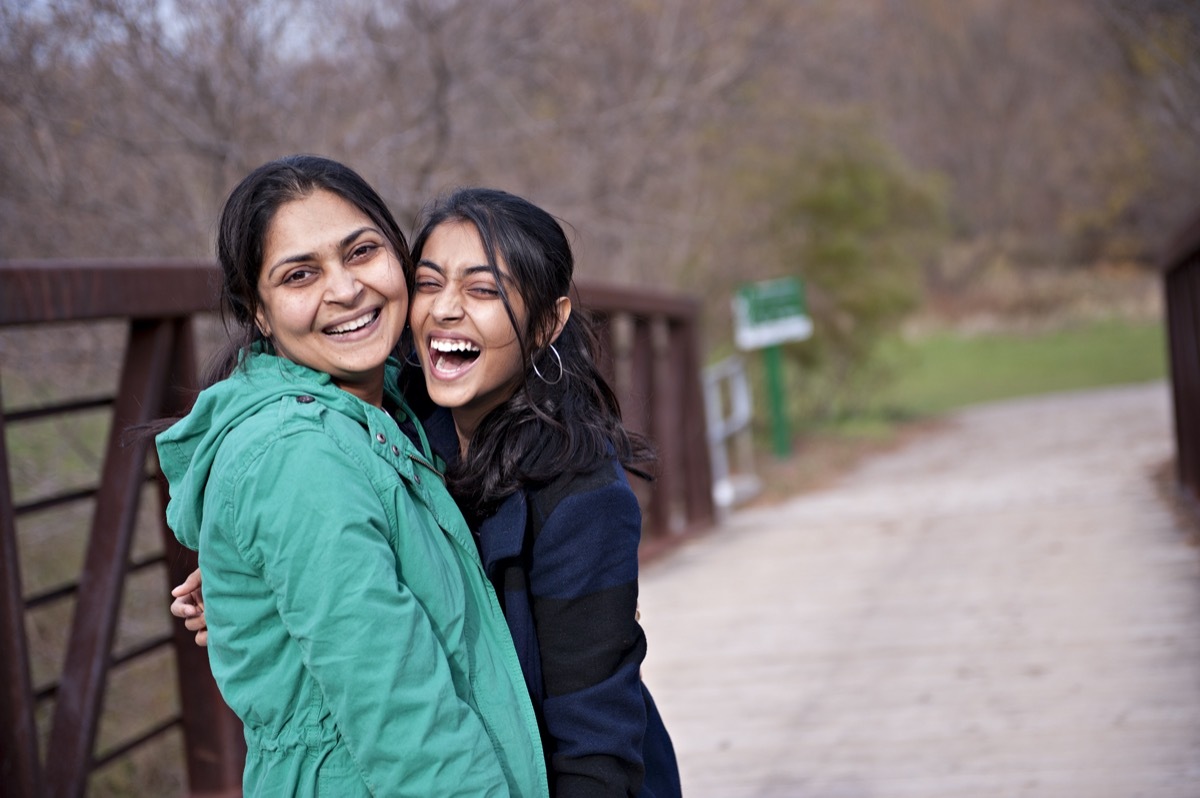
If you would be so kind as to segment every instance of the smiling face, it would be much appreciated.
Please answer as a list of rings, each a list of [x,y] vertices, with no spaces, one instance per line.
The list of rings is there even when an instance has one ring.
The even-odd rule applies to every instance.
[[[319,190],[304,198],[283,204],[277,209],[266,235],[262,267],[257,286],[261,304],[257,316],[258,326],[272,341],[278,354],[292,361],[329,374],[337,386],[372,404],[381,405],[385,362],[404,329],[408,297],[402,267],[383,234],[365,213],[333,192]]]
[[[520,340],[510,318],[477,230],[469,222],[453,221],[441,223],[428,235],[417,263],[410,313],[410,323],[432,401],[451,409],[460,440],[464,445],[485,415],[512,395],[523,380],[525,366]],[[525,325],[525,306],[502,258],[496,258],[504,289],[518,325]]]

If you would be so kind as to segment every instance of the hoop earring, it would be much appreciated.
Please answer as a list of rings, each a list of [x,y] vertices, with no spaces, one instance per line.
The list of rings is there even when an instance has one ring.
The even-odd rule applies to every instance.
[[[419,369],[423,367],[418,355],[415,362],[409,358],[416,354],[415,348],[405,353],[404,362],[408,365]]]
[[[560,372],[556,380],[552,381],[547,380],[538,368],[535,362],[531,359],[531,365],[537,377],[543,381],[546,385],[556,385],[564,378],[565,371],[561,357],[557,351],[553,344],[549,344],[548,348],[556,360],[559,367]]]

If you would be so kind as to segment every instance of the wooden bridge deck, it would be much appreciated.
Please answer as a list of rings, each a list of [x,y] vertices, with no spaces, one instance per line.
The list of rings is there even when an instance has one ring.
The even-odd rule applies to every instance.
[[[1008,402],[971,409],[938,432],[871,461],[831,489],[736,513],[724,526],[643,570],[641,609],[651,648],[644,673],[677,744],[687,797],[927,798],[1111,798],[1200,796],[1200,554],[1194,529],[1162,495],[1160,476],[1172,457],[1170,399],[1165,383]]]

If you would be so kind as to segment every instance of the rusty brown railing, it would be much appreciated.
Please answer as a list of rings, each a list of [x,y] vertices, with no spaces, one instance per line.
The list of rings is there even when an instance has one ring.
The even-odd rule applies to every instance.
[[[1176,474],[1180,488],[1194,509],[1200,512],[1200,215],[1196,215],[1191,225],[1183,230],[1170,248],[1163,264],[1168,351],[1174,415],[1176,450]]]
[[[698,327],[701,306],[697,300],[639,289],[635,291],[590,282],[577,285],[578,302],[600,320],[603,355],[601,368],[611,380],[628,426],[652,439],[658,455],[655,482],[650,486],[634,480],[646,520],[642,548],[643,559],[657,554],[683,534],[712,525],[715,514],[703,392]]]
[[[94,772],[171,732],[182,731],[188,795],[212,797],[239,795],[244,750],[239,722],[224,706],[209,673],[206,656],[179,623],[171,622],[171,632],[114,647],[124,587],[133,576],[154,568],[163,572],[161,606],[166,613],[166,587],[178,583],[194,566],[195,556],[180,547],[161,518],[166,495],[148,436],[128,436],[129,427],[186,411],[198,384],[195,318],[215,309],[216,269],[207,262],[119,261],[60,262],[0,261],[0,328],[122,319],[128,331],[116,394],[9,408],[0,389],[0,670],[0,781],[11,798],[84,796]],[[577,298],[602,321],[606,368],[631,427],[652,437],[659,454],[658,480],[637,487],[646,515],[643,556],[662,551],[686,533],[711,525],[713,513],[697,345],[698,303],[689,299],[582,283]],[[7,428],[99,409],[112,409],[107,442],[95,486],[14,498]],[[114,672],[165,650],[171,652],[179,711],[98,752],[96,735],[105,711],[105,691]],[[28,594],[23,588],[19,526],[23,519],[51,508],[91,502],[90,525],[77,533],[86,538],[83,562],[76,579]],[[61,670],[55,680],[36,685],[31,674],[27,613],[64,602],[73,604]],[[148,492],[154,499],[162,550],[148,555],[135,553],[132,546],[140,502]]]
[[[199,263],[57,262],[11,262],[0,264],[0,327],[126,319],[128,334],[116,395],[0,411],[3,460],[0,464],[0,527],[4,558],[1,588],[5,621],[0,633],[0,665],[5,699],[0,707],[3,776],[8,796],[84,796],[92,772],[181,724],[184,731],[187,780],[192,795],[229,796],[240,794],[240,761],[244,753],[239,722],[223,705],[208,670],[207,658],[178,623],[167,636],[139,641],[118,653],[114,643],[125,584],[131,574],[154,566],[164,571],[163,590],[189,573],[195,562],[162,523],[162,551],[156,556],[134,561],[131,551],[139,505],[146,491],[151,442],[145,437],[127,440],[124,431],[131,426],[185,411],[197,381],[191,315],[212,305],[211,266]],[[81,490],[13,500],[7,428],[41,418],[65,417],[98,406],[111,406],[111,422],[97,485]],[[107,683],[116,669],[173,644],[180,712],[103,751],[95,750]],[[79,579],[30,596],[22,593],[17,523],[23,516],[79,501],[93,504]],[[33,685],[25,613],[51,602],[70,602],[76,597],[60,675],[50,684]],[[50,705],[48,728],[40,733],[35,719]]]

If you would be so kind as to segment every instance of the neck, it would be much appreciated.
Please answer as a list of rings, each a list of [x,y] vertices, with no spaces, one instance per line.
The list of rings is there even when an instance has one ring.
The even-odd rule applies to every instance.
[[[459,445],[459,458],[465,460],[471,437],[474,433],[476,425],[475,420],[469,420],[462,418],[462,415],[452,410],[451,414],[454,421],[455,429]]]
[[[366,381],[345,382],[334,380],[335,385],[369,404],[382,408],[384,392],[383,388],[384,380],[384,372],[382,367],[377,375],[373,375],[371,379]]]

